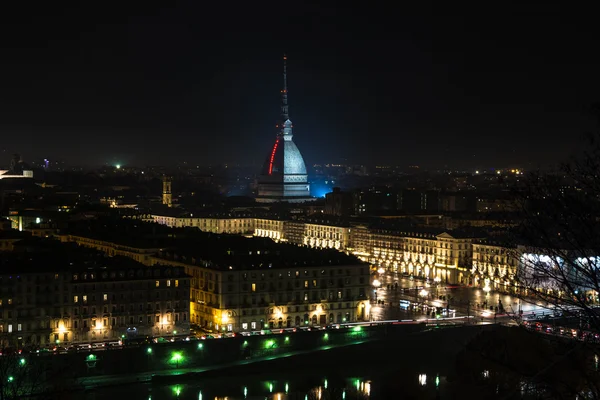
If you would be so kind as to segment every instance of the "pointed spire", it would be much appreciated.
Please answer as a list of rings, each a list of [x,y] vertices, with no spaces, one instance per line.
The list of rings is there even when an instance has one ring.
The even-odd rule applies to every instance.
[[[282,122],[281,120],[282,127],[289,118],[288,106],[287,97],[287,67],[286,65],[287,57],[284,53],[283,60],[283,77],[284,83],[282,93],[282,104],[281,108],[282,118]]]

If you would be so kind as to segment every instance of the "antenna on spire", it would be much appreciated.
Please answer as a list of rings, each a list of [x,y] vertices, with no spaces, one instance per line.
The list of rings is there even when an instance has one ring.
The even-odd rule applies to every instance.
[[[282,127],[285,122],[289,119],[288,107],[287,96],[287,67],[286,65],[287,57],[284,53],[283,60],[283,79],[284,83],[282,93],[282,105],[281,109],[282,115]]]

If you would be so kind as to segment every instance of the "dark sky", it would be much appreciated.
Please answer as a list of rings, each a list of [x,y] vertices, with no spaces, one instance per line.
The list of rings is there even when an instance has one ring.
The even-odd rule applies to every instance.
[[[600,98],[597,22],[593,10],[519,3],[515,9],[495,1],[485,8],[443,9],[370,8],[368,2],[357,3],[361,8],[330,8],[295,2],[226,2],[223,6],[198,1],[166,2],[162,8],[151,2],[81,2],[85,7],[3,9],[0,27],[0,150],[21,153],[26,161],[43,157],[77,163],[169,164],[181,160],[196,164],[224,163],[261,164],[273,141],[279,112],[282,53],[288,54],[290,116],[294,124],[295,140],[308,163],[322,162],[471,167],[545,164],[565,157],[596,124],[587,109]]]

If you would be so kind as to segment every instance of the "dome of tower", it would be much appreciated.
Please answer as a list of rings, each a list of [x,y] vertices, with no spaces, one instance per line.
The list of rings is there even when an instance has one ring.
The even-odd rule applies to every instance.
[[[269,152],[264,163],[261,171],[261,175],[266,176],[301,175],[306,175],[307,172],[304,160],[297,146],[292,140],[288,140],[283,136],[279,136]]]

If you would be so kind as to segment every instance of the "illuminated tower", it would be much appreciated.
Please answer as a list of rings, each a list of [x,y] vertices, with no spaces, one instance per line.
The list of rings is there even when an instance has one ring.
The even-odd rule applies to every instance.
[[[162,199],[162,203],[163,205],[167,205],[168,207],[172,207],[172,185],[171,178],[167,176],[163,176],[163,186]]]
[[[289,118],[286,56],[283,56],[283,83],[281,111],[281,122],[276,126],[279,130],[274,144],[270,150],[264,163],[258,183],[258,191],[257,202],[267,203],[272,202],[303,202],[316,200],[310,197],[310,187],[308,180],[306,167],[302,155],[293,140],[292,130],[293,126]]]

